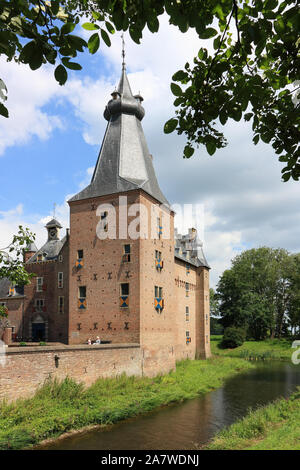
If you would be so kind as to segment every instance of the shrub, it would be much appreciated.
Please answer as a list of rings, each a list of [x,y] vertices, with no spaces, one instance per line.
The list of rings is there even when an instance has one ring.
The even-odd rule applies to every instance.
[[[224,333],[221,345],[224,348],[235,348],[242,345],[244,343],[246,336],[245,330],[241,328],[235,327],[227,327],[224,331]]]

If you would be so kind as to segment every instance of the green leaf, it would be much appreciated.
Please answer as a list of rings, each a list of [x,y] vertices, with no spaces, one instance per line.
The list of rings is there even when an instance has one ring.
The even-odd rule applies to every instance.
[[[184,158],[190,158],[194,153],[194,148],[188,145],[186,145],[184,149]]]
[[[220,112],[219,119],[222,125],[225,125],[228,119],[228,116],[225,110],[223,108]]]
[[[175,96],[181,96],[182,94],[182,90],[179,85],[175,84],[176,83],[171,83],[170,87],[172,92]]]
[[[158,31],[159,29],[159,22],[156,16],[155,15],[150,18],[147,19],[147,25],[150,32],[154,33]]]
[[[198,34],[201,39],[208,39],[212,37],[213,37],[219,33],[213,28],[209,27],[210,28],[206,28],[203,32],[199,33]]]
[[[282,179],[285,183],[286,182],[290,179],[291,175],[290,173],[285,173],[282,175]]]
[[[216,149],[216,143],[212,140],[211,140],[207,142],[206,145],[207,153],[208,151],[209,155],[213,155],[215,153]]]
[[[5,117],[8,118],[9,116],[9,114],[7,109],[1,102],[0,104],[0,115]]]
[[[97,25],[93,23],[85,23],[81,25],[83,26],[82,27],[87,30],[94,30],[99,29],[101,28]]]
[[[253,141],[256,146],[259,140],[259,135],[257,134],[253,137]]]
[[[110,34],[114,34],[115,32],[114,26],[110,23],[107,20],[105,23],[106,27]]]
[[[63,25],[60,31],[61,35],[64,35],[69,33],[73,31],[76,25],[77,24],[71,23],[67,23]]]
[[[178,119],[172,118],[165,123],[164,128],[164,133],[168,134],[173,132],[176,128],[178,123]]]
[[[63,57],[62,60],[62,64],[63,62],[64,66],[72,70],[81,70],[82,68],[82,66],[80,64],[72,62],[69,62],[70,58],[66,57]]]
[[[177,81],[182,81],[188,78],[188,74],[185,72],[181,70],[177,71],[172,77],[172,80]]]
[[[244,116],[245,121],[249,121],[253,115],[253,113],[246,113]]]
[[[111,46],[111,42],[109,37],[105,30],[101,29],[101,36],[106,45],[109,47]]]
[[[58,84],[63,85],[67,80],[68,76],[67,71],[64,66],[60,64],[60,65],[57,66],[54,73],[55,79],[60,83]]]
[[[98,49],[100,45],[100,40],[99,35],[98,33],[94,33],[89,39],[88,44],[89,52],[92,54],[94,54]]]
[[[135,42],[138,44],[140,44],[140,40],[142,36],[140,29],[134,26],[130,26],[129,31],[130,36],[133,40]]]

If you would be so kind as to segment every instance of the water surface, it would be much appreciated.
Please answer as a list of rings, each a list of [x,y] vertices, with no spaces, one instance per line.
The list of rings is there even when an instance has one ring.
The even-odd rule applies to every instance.
[[[195,449],[205,444],[220,430],[246,415],[250,408],[256,408],[280,397],[288,397],[300,383],[300,367],[285,362],[277,363],[263,363],[258,367],[229,379],[221,388],[193,400],[159,409],[153,412],[108,427],[104,430],[96,430],[76,435],[51,443],[42,449],[79,450],[156,450]]]

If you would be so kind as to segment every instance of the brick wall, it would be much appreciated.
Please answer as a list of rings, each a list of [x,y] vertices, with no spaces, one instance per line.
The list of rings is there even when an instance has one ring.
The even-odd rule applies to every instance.
[[[69,268],[70,272],[69,291],[69,344],[81,344],[86,342],[88,338],[95,339],[97,335],[103,340],[108,340],[114,343],[139,343],[139,244],[140,240],[119,239],[119,194],[74,202],[70,204],[70,261]],[[100,204],[112,204],[116,211],[117,233],[117,238],[100,240],[95,232],[101,216],[96,214],[97,209]],[[129,308],[120,308],[120,283],[130,283]],[[79,286],[86,286],[86,309],[78,310],[78,292]],[[125,244],[131,244],[131,259],[129,263],[122,263],[123,248]],[[78,250],[83,250],[84,262],[83,266],[79,269],[75,267]],[[128,196],[128,205],[137,202],[138,191],[130,191]],[[129,222],[135,217],[128,217]]]
[[[88,386],[100,377],[114,377],[125,372],[128,375],[142,375],[142,352],[138,345],[132,345],[111,345],[88,346],[33,347],[14,348],[8,348],[5,367],[0,367],[0,400],[5,398],[9,401],[32,396],[39,386],[43,384],[45,380],[51,377],[61,380],[67,376]],[[59,359],[55,359],[57,355]]]

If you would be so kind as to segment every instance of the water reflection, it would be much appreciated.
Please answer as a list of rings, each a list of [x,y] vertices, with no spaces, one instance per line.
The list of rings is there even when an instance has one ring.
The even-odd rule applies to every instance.
[[[239,375],[227,381],[223,387],[202,397],[179,404],[164,408],[146,415],[123,422],[100,431],[93,431],[68,438],[44,447],[44,449],[49,449],[126,450],[142,450],[155,449],[162,450],[185,449],[195,449],[208,442],[216,432],[245,415],[250,408],[256,408],[280,397],[288,397],[300,383],[300,367],[287,363],[268,363],[248,372]]]

